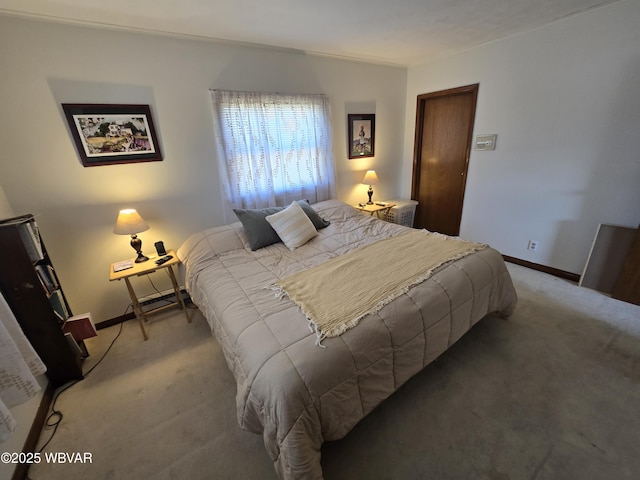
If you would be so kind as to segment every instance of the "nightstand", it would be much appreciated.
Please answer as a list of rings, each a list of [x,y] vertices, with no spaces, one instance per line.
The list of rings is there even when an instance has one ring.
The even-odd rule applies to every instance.
[[[368,212],[372,217],[374,213],[381,219],[386,220],[387,214],[391,208],[396,205],[393,203],[387,203],[384,205],[380,205],[373,203],[375,204],[366,204],[363,206],[357,205],[353,207],[363,212]],[[380,215],[383,214],[383,216]]]
[[[184,311],[187,321],[191,324],[191,320],[183,300],[173,267],[179,263],[179,261],[174,251],[167,251],[167,255],[174,256],[170,260],[160,265],[156,264],[154,260],[150,260],[140,263],[136,263],[132,260],[131,267],[116,272],[114,267],[120,266],[123,262],[118,262],[111,264],[109,277],[109,281],[124,280],[126,284],[132,303],[135,315],[139,323],[143,336],[144,340],[148,339],[144,324],[148,321],[147,317],[173,307],[179,307]],[[176,298],[176,301],[166,305],[161,306],[145,312],[142,307],[130,281],[132,277],[151,274],[160,270],[164,270],[168,275],[171,281]]]

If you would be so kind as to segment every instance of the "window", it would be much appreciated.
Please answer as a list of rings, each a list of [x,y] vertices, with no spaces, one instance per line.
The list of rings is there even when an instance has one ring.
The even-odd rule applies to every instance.
[[[225,194],[233,208],[260,208],[268,206],[283,206],[302,198],[308,199],[311,203],[332,198],[335,187],[335,178],[328,97],[321,95],[283,95],[248,92],[212,91],[215,129],[220,149],[219,158]]]

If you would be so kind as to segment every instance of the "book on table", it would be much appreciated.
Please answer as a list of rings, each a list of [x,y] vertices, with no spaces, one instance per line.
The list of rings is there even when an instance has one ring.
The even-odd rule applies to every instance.
[[[113,269],[114,273],[115,273],[128,269],[133,268],[133,260],[129,259],[127,260],[121,261],[113,264]]]

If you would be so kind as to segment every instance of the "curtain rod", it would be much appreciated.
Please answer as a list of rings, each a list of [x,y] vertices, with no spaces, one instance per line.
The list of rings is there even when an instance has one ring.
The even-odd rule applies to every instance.
[[[237,90],[219,89],[209,89],[209,91],[214,92],[219,92],[224,91],[238,93],[258,93],[274,95],[311,95],[326,96],[326,93],[288,93],[276,92],[254,91]]]

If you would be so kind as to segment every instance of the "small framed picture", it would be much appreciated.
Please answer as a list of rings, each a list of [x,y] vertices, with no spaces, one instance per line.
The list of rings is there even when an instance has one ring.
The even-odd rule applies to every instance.
[[[162,157],[149,105],[95,104],[62,104],[80,159],[85,167],[94,166],[152,161],[161,161]]]
[[[361,158],[374,156],[375,138],[375,114],[348,114],[348,147],[349,159]]]

